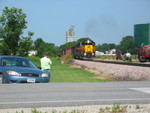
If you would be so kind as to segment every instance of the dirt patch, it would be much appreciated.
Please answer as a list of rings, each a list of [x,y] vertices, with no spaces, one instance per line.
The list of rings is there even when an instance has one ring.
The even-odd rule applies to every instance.
[[[104,80],[116,81],[115,78],[116,77],[112,74],[104,73],[99,71],[95,69],[87,68],[87,67],[75,64],[71,64],[70,67],[71,68],[81,68],[91,73],[93,73],[97,76],[94,76],[94,78]]]
[[[114,75],[106,73],[100,72],[94,69],[87,68],[83,69],[89,72],[94,73],[96,76],[93,78],[106,80],[107,79],[108,80],[115,81]]]
[[[81,68],[81,66],[79,65],[72,64],[68,67],[71,68]]]

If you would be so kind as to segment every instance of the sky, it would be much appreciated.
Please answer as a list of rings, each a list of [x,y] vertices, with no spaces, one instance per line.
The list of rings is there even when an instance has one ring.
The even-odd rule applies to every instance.
[[[123,37],[128,36],[134,36],[134,24],[141,24],[150,23],[150,0],[0,0],[0,16],[2,15],[2,11],[5,6],[18,8],[23,9],[23,11],[26,15],[26,21],[28,22],[27,27],[24,31],[24,36],[27,36],[26,32],[30,31],[35,33],[32,38],[34,41],[38,38],[42,38],[44,42],[53,43],[57,46],[59,46],[66,43],[66,30],[67,32],[72,24],[76,27],[74,29],[77,40],[84,37],[88,37],[95,41],[97,45],[105,43],[112,43],[119,44]]]

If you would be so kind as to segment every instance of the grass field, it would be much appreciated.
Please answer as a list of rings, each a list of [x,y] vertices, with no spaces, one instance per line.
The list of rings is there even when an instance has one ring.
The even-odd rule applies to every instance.
[[[67,64],[61,64],[59,60],[54,60],[53,63],[51,70],[51,82],[98,82],[107,81],[105,80],[96,79],[93,77],[97,76],[94,74],[84,70],[81,68],[72,68]]]
[[[94,78],[96,75],[87,71],[86,71],[81,68],[72,68],[68,65],[70,64],[61,64],[60,60],[59,60],[55,58],[53,58],[52,61],[53,63],[51,67],[51,78],[50,82],[104,82],[108,80],[102,80]],[[40,66],[40,58],[34,57],[27,57],[32,61],[38,66]]]

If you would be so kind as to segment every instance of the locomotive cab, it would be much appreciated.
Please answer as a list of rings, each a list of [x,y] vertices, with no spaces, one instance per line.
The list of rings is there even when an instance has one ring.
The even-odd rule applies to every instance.
[[[94,42],[91,40],[86,40],[82,42],[82,56],[88,58],[96,57],[95,56],[95,42]]]

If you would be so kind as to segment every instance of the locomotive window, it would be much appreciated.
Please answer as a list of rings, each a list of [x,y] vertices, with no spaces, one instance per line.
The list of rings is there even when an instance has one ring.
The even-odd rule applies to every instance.
[[[95,46],[95,43],[93,42],[87,43],[85,40],[83,43],[82,41],[82,46],[88,45],[92,45]]]
[[[83,43],[83,47],[85,45],[91,45],[95,46],[95,43],[93,42],[91,43]]]

